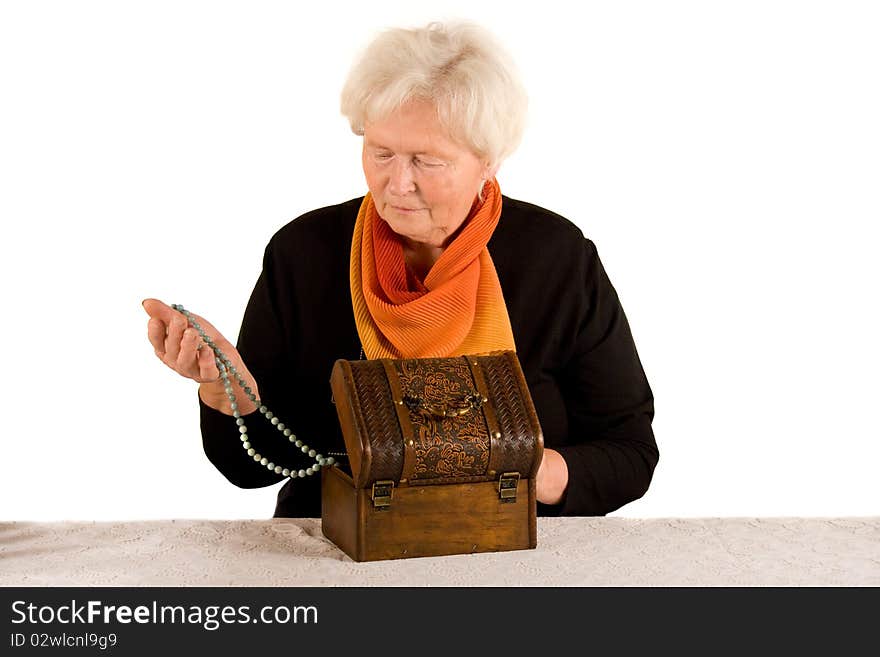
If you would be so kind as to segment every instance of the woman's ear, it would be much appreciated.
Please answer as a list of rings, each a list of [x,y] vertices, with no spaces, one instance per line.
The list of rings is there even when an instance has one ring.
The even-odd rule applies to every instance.
[[[490,164],[492,163],[486,163],[486,164],[480,177],[485,180],[489,180],[493,179],[496,175],[500,167],[500,163]]]

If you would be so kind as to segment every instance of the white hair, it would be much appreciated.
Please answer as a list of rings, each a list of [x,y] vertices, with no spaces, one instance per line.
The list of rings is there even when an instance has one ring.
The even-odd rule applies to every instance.
[[[341,110],[356,135],[364,135],[364,123],[381,120],[410,100],[428,101],[436,108],[439,120],[451,137],[494,165],[500,164],[519,144],[524,130],[528,100],[512,60],[486,29],[469,22],[435,23],[414,29],[396,28],[382,32],[368,46],[351,69],[341,95]]]

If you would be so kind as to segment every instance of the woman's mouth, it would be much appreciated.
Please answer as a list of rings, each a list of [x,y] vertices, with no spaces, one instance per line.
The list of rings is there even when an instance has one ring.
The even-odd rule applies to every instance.
[[[395,210],[401,213],[413,213],[417,212],[421,210],[421,208],[413,208],[401,207],[393,205],[391,207]]]

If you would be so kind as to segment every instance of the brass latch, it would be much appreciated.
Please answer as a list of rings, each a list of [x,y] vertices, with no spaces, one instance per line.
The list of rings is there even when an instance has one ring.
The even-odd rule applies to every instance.
[[[498,488],[499,492],[499,496],[502,503],[516,503],[517,488],[520,477],[519,472],[508,472],[501,475]]]
[[[390,507],[394,482],[391,480],[382,480],[374,483],[372,487],[371,499],[375,508],[379,510],[386,510]]]

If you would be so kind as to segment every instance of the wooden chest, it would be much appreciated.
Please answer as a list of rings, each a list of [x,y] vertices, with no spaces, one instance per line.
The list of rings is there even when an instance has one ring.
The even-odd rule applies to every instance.
[[[516,354],[508,351],[481,356],[434,359],[336,361],[330,380],[349,458],[350,473],[337,466],[322,469],[322,532],[355,561],[362,561],[534,548],[537,544],[535,480],[542,456],[544,438]]]

